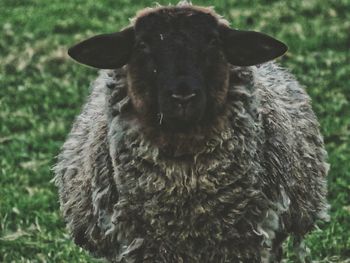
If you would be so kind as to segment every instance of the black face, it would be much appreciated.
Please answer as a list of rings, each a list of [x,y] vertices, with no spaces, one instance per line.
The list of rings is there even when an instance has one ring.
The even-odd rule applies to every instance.
[[[138,117],[149,124],[173,131],[177,129],[183,130],[199,125],[208,124],[218,115],[225,104],[229,85],[229,64],[240,66],[249,66],[263,63],[282,55],[288,49],[283,43],[271,37],[261,33],[250,31],[233,30],[220,22],[215,14],[208,9],[189,6],[184,7],[163,7],[141,12],[134,25],[116,33],[98,35],[81,42],[69,49],[68,54],[81,63],[101,69],[114,69],[127,65],[128,83],[128,93]]]
[[[227,92],[228,64],[222,51],[218,24],[215,18],[209,15],[191,10],[186,12],[182,9],[176,10],[169,16],[169,11],[153,13],[139,19],[135,26],[135,46],[129,62],[129,68],[132,91],[132,97],[138,106],[137,100],[143,100],[147,97],[150,104],[146,107],[153,110],[149,114],[154,115],[158,124],[165,128],[187,128],[202,122],[209,121],[214,112],[219,110],[223,104]]]

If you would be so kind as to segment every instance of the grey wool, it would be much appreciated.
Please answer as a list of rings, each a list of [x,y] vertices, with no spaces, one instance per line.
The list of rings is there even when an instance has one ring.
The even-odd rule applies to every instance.
[[[294,236],[299,261],[305,261],[306,252],[302,243],[303,237],[314,228],[317,220],[327,220],[326,177],[328,169],[322,136],[319,131],[319,124],[311,107],[309,97],[292,75],[271,61],[262,64],[250,66],[228,66],[228,91],[220,113],[206,126],[196,126],[186,132],[162,132],[161,125],[148,125],[138,119],[131,93],[133,89],[127,64],[117,69],[103,70],[93,84],[90,96],[80,115],[76,118],[71,131],[61,150],[55,170],[55,182],[58,188],[62,212],[74,241],[97,257],[102,257],[111,262],[162,262],[167,263],[184,262],[280,262],[282,255],[282,242],[290,235]]]

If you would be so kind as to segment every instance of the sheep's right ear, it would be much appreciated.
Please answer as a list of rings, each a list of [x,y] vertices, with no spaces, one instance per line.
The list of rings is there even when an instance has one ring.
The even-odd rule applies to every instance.
[[[97,68],[102,69],[114,69],[119,68],[126,64],[130,57],[134,43],[134,30],[131,26],[119,32],[107,34],[98,35],[83,41],[79,43],[72,47],[68,50],[68,54],[74,59],[80,63]]]

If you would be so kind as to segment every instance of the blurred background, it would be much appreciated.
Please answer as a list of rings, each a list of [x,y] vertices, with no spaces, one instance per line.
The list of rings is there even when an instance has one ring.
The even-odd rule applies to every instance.
[[[79,113],[89,91],[90,82],[97,76],[97,71],[77,64],[68,58],[66,50],[75,43],[96,34],[116,31],[127,25],[138,9],[154,5],[154,1],[96,0],[0,0],[0,262],[96,262],[70,241],[60,214],[56,188],[51,181],[53,177],[51,169],[55,162],[55,158],[70,129],[74,117]],[[312,259],[316,262],[350,262],[350,71],[350,0],[301,0],[285,1],[261,0],[201,1],[192,1],[198,5],[211,6],[231,22],[231,27],[260,31],[271,35],[288,44],[289,52],[277,62],[290,70],[307,90],[313,100],[313,107],[320,121],[331,165],[329,177],[329,198],[331,205],[331,222],[320,224],[318,229],[308,236],[306,242],[311,250]],[[293,255],[287,242],[286,262],[293,262]],[[157,1],[161,4],[177,4],[176,0]]]

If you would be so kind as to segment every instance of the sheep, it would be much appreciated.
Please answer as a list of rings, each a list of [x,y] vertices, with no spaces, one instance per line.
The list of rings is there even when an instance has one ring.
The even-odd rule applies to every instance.
[[[99,76],[92,86],[91,94],[81,113],[77,118],[59,156],[54,171],[62,212],[75,243],[91,252],[94,256],[115,262],[280,262],[282,258],[282,243],[289,235],[294,237],[297,256],[304,263],[307,252],[302,240],[315,226],[317,220],[328,220],[328,213],[326,176],[328,171],[327,156],[317,120],[310,104],[310,98],[291,74],[271,61],[287,51],[286,44],[262,33],[231,29],[226,21],[211,9],[182,2],[177,6],[160,6],[140,11],[130,25],[120,32],[96,36],[81,42],[69,49],[70,56],[82,64],[101,69]]]

